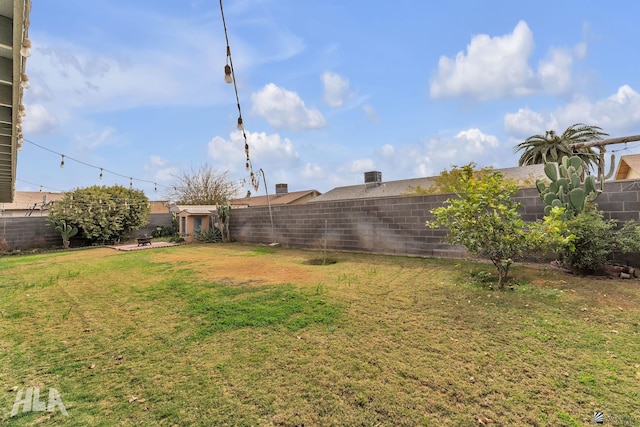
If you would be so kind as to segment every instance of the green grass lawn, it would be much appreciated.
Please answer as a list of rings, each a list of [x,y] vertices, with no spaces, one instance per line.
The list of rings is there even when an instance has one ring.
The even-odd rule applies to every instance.
[[[456,426],[488,425],[578,426],[591,424],[594,411],[604,411],[605,425],[640,426],[640,286],[638,281],[578,277],[541,266],[514,266],[513,290],[496,292],[481,284],[493,267],[484,263],[344,253],[329,254],[339,262],[329,265],[306,265],[318,252],[235,245],[191,245],[132,252],[97,249],[0,258],[0,421],[6,425],[148,426]],[[18,392],[37,386],[45,403],[50,389],[57,390],[68,414],[29,411],[10,416]]]

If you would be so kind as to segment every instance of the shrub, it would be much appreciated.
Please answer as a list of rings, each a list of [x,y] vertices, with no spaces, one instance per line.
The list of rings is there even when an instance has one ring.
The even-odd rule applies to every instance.
[[[498,288],[503,289],[510,267],[516,259],[522,258],[530,252],[542,250],[545,246],[546,235],[535,230],[530,232],[517,211],[519,204],[513,201],[511,197],[517,190],[517,185],[513,182],[505,181],[500,173],[496,171],[484,169],[478,173],[469,165],[462,168],[459,181],[454,187],[457,197],[448,199],[443,206],[430,211],[435,218],[431,221],[427,221],[426,226],[432,228],[448,228],[446,240],[450,243],[463,245],[469,253],[489,259],[498,271]]]
[[[208,243],[219,243],[223,241],[222,234],[220,230],[216,228],[212,228],[205,231],[201,231],[195,234],[195,238],[201,241]]]
[[[617,224],[617,220],[605,220],[602,213],[594,203],[586,203],[583,210],[573,215],[568,214],[561,209],[553,210],[545,219],[545,224],[565,239],[554,248],[558,259],[564,266],[580,273],[594,273],[601,272],[606,264],[610,253],[619,247],[618,236],[615,230]]]

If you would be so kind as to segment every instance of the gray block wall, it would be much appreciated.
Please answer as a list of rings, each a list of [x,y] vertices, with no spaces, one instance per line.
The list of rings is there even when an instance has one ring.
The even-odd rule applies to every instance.
[[[298,205],[272,207],[273,232],[268,208],[233,209],[230,221],[231,237],[236,241],[246,243],[267,243],[276,242],[285,247],[321,249],[326,245],[328,250],[358,251],[385,254],[445,257],[465,257],[464,249],[443,243],[447,232],[443,229],[427,229],[424,224],[431,218],[430,210],[441,205],[451,194],[440,195],[400,196],[384,198],[309,203]],[[58,246],[62,244],[60,236],[46,224],[46,217],[0,217],[0,238],[5,237],[10,250]],[[630,219],[640,221],[640,180],[606,182],[604,191],[597,200],[607,219],[613,218],[623,222]],[[534,221],[543,217],[543,205],[536,188],[524,188],[513,197],[521,204],[520,212],[526,221]],[[149,233],[158,225],[170,225],[171,214],[151,214],[148,225],[134,233],[140,234]]]
[[[62,246],[62,239],[59,234],[47,224],[46,217],[8,217],[4,218],[0,217],[0,243],[4,235],[9,250],[21,250],[37,248],[49,248],[55,246]]]
[[[0,217],[0,242],[2,242],[2,238],[6,239],[8,250],[22,250],[38,248],[49,248],[57,246],[62,246],[62,239],[58,233],[48,225],[46,216],[44,217]],[[132,233],[134,236],[138,234],[149,234],[159,225],[170,225],[172,216],[168,214],[149,214],[148,225]],[[82,237],[77,236],[71,239],[71,247],[84,244]]]
[[[445,244],[446,229],[426,229],[425,222],[433,218],[429,211],[441,205],[452,194],[401,196],[383,198],[320,202],[313,202],[302,205],[272,207],[273,232],[268,208],[232,209],[230,221],[231,236],[235,241],[247,243],[265,243],[278,242],[281,246],[316,249],[322,249],[326,241],[327,250],[359,251],[386,254],[446,257],[465,257],[464,249]],[[597,200],[607,219],[611,218],[625,221],[629,219],[640,220],[640,179],[606,183],[604,191]],[[536,188],[523,188],[513,197],[521,204],[520,212],[526,222],[543,218],[544,206]]]

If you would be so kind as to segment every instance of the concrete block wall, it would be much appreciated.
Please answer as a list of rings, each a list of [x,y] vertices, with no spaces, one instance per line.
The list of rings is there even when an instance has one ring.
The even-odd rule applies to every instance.
[[[50,248],[56,246],[62,246],[62,239],[57,231],[48,225],[47,221],[47,217],[0,217],[0,241],[5,238],[8,246],[8,250],[23,250],[37,248]],[[132,233],[134,237],[139,234],[150,234],[158,225],[171,225],[171,214],[149,214],[148,222],[147,226],[143,227],[139,230]],[[87,244],[81,237],[77,236],[71,239],[71,248],[78,245],[83,246]]]
[[[55,246],[62,246],[62,239],[59,234],[47,224],[46,217],[0,217],[0,242],[4,236],[9,250],[21,250],[37,248],[49,248]]]
[[[326,244],[327,250],[341,250],[403,255],[413,255],[443,257],[465,257],[463,248],[443,243],[447,232],[443,229],[427,229],[424,223],[432,218],[430,210],[441,205],[451,194],[440,195],[400,196],[384,198],[321,202],[313,202],[301,205],[272,207],[273,233],[268,208],[249,208],[232,210],[230,221],[231,238],[237,241],[247,243],[267,243],[276,242],[285,247],[320,249]],[[606,182],[604,191],[597,200],[600,209],[604,210],[606,219],[614,218],[622,222],[631,219],[640,221],[640,180]],[[520,212],[524,220],[531,222],[544,217],[544,206],[536,188],[523,188],[513,198],[521,204]]]

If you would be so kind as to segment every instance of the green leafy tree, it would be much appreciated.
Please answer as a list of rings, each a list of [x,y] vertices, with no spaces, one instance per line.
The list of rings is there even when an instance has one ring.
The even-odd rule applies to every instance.
[[[109,243],[118,242],[133,231],[146,224],[149,207],[149,200],[142,191],[131,189],[116,185],[111,187],[103,186],[95,186],[79,189],[66,193],[63,199],[56,202],[50,207],[48,220],[54,228],[63,226],[77,228],[82,236],[93,243]]]
[[[577,155],[585,165],[585,169],[592,169],[598,171],[601,175],[604,172],[599,169],[599,160],[604,153],[604,149],[599,153],[591,148],[583,148],[576,150],[570,148],[571,144],[601,140],[609,134],[603,132],[601,128],[597,126],[591,126],[578,123],[568,127],[563,133],[559,135],[553,130],[548,131],[543,135],[534,135],[529,137],[524,141],[518,144],[514,148],[515,152],[523,151],[519,161],[519,166],[537,164],[543,164],[549,162],[562,163],[562,158]],[[603,163],[600,168],[604,168]]]
[[[531,234],[517,211],[519,204],[513,201],[511,197],[517,190],[516,183],[504,181],[502,174],[496,171],[485,169],[479,173],[468,165],[463,167],[459,182],[455,187],[456,198],[451,198],[446,201],[444,206],[436,208],[430,211],[434,219],[425,223],[428,228],[448,228],[448,233],[446,239],[449,243],[462,245],[470,253],[490,260],[496,268],[498,275],[498,288],[504,289],[510,266],[518,259],[533,251],[541,249],[546,239],[542,233]]]
[[[409,186],[404,194],[409,195],[432,194],[438,194],[455,192],[462,181],[462,178],[468,168],[472,169],[477,178],[482,178],[482,176],[493,172],[492,168],[488,167],[480,169],[476,169],[476,163],[472,162],[460,167],[455,165],[449,170],[444,170],[437,176],[433,178],[433,183],[427,187],[423,187],[419,185],[415,186]],[[536,181],[532,178],[528,179],[524,178],[518,180],[512,179],[505,179],[505,181],[512,182],[519,186],[532,186]]]

